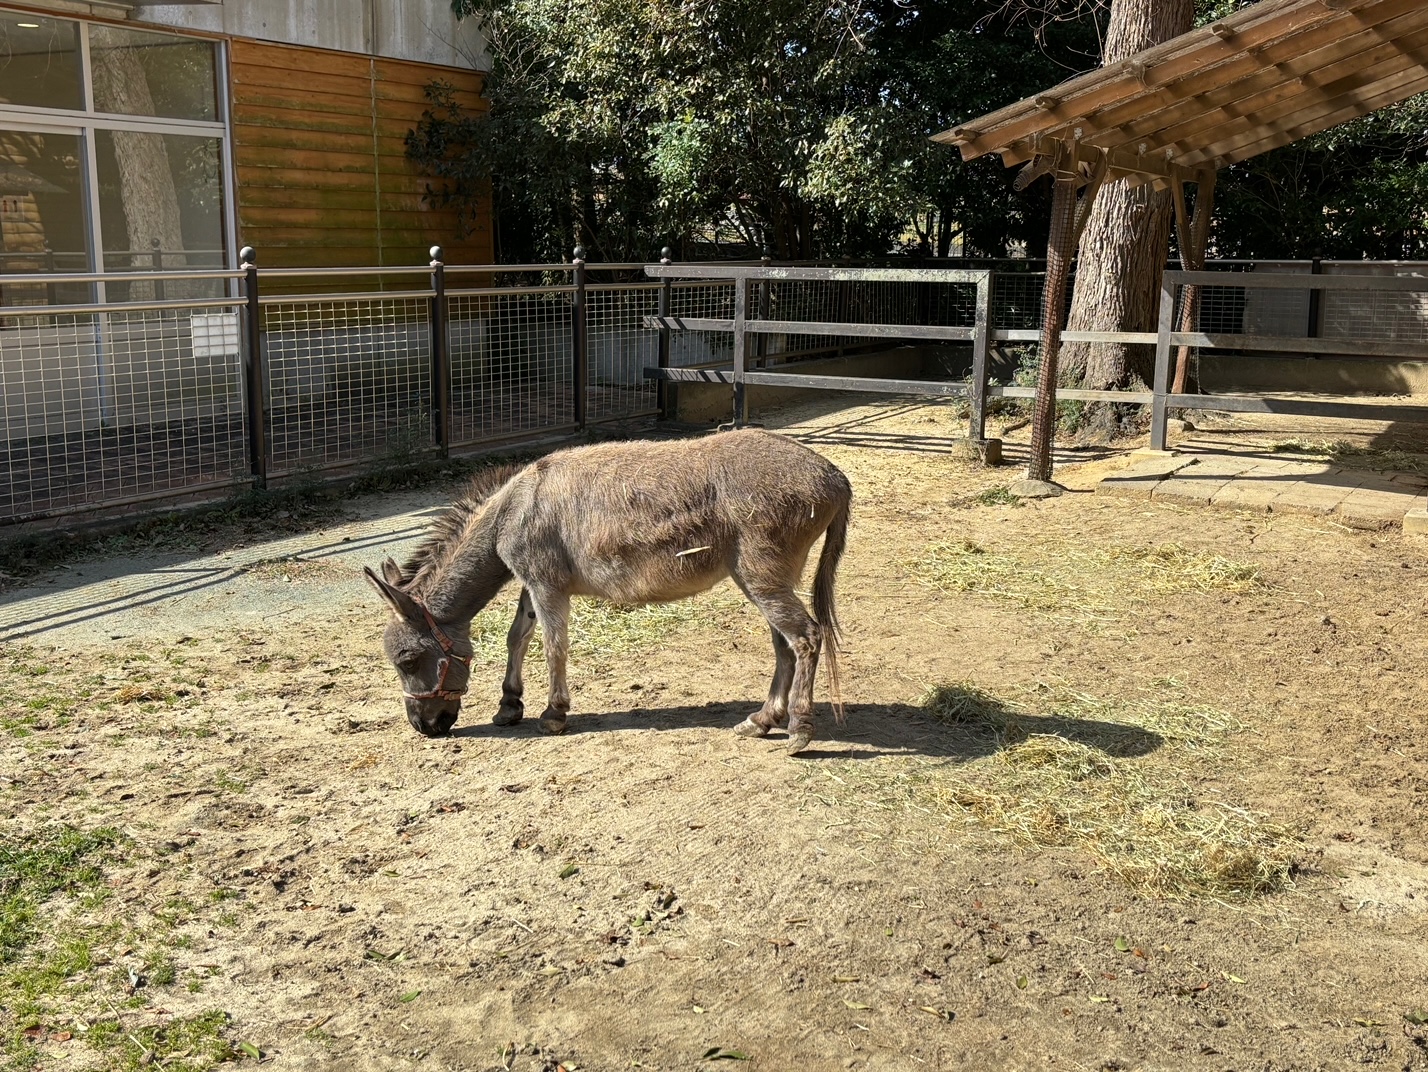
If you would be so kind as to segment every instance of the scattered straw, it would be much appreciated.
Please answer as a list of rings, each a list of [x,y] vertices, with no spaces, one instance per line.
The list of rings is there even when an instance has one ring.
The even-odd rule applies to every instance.
[[[1268,448],[1271,452],[1304,455],[1322,458],[1343,467],[1384,471],[1395,471],[1428,473],[1428,455],[1393,449],[1382,449],[1358,446],[1342,440],[1315,440],[1295,438],[1271,443]]]
[[[912,759],[877,766],[849,764],[836,770],[835,802],[881,810],[912,809],[959,821],[993,846],[1007,842],[1027,847],[1065,847],[1085,852],[1137,891],[1154,896],[1244,899],[1290,887],[1292,861],[1303,845],[1291,828],[1198,790],[1194,777],[1222,769],[1221,745],[1242,726],[1233,716],[1186,700],[1181,685],[1165,680],[1138,697],[1110,700],[1062,689],[1042,688],[1025,697],[1003,698],[968,683],[938,686],[923,696],[922,710],[960,736],[960,751],[979,757],[959,763]]]
[[[991,552],[971,541],[932,543],[913,568],[925,582],[941,590],[971,592],[1054,617],[1103,623],[1123,620],[1131,609],[1146,602],[1153,595],[1216,591],[1245,592],[1266,587],[1257,565],[1234,562],[1219,555],[1191,550],[1174,543],[1145,547],[1080,548],[1067,546],[1031,546],[1016,554]]]

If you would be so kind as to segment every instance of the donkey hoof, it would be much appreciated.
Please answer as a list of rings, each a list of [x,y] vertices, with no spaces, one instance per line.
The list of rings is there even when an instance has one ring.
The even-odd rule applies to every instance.
[[[794,755],[802,751],[811,743],[813,736],[811,732],[800,732],[789,736],[786,750],[788,755]]]
[[[556,714],[546,713],[539,720],[540,729],[548,735],[558,735],[564,733],[566,729],[566,718],[564,714]]]
[[[757,738],[765,736],[769,731],[767,727],[757,724],[750,719],[746,719],[735,726],[733,732],[740,736],[751,738]]]
[[[523,718],[523,706],[519,704],[513,705],[502,704],[492,719],[492,723],[497,726],[509,726],[519,723]]]

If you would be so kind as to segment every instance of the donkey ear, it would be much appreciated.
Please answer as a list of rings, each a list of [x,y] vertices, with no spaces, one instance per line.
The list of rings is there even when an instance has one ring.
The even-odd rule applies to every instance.
[[[404,591],[380,578],[370,567],[364,567],[364,573],[371,584],[393,612],[408,619],[418,620],[422,617],[420,609],[415,600]]]
[[[382,563],[382,574],[386,581],[392,585],[400,587],[403,583],[404,579],[403,573],[400,567],[393,558],[389,557]]]

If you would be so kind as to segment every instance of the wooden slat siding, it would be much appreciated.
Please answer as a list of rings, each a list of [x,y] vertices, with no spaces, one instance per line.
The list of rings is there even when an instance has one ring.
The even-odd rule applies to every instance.
[[[479,227],[462,239],[456,235],[456,212],[426,203],[427,182],[406,158],[405,138],[429,106],[423,89],[437,79],[456,86],[461,104],[475,113],[484,109],[481,73],[378,58],[234,39],[231,56],[233,149],[236,167],[240,242],[258,248],[260,265],[295,267],[403,265],[424,263],[430,245],[441,244],[452,263],[488,263],[494,258],[488,216],[483,212]],[[303,280],[283,280],[281,290],[320,289]]]

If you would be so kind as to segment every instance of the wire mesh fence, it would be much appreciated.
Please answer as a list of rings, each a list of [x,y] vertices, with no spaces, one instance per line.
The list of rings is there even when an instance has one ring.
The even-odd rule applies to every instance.
[[[573,287],[556,285],[547,288],[531,287],[451,293],[448,298],[448,323],[451,352],[451,445],[467,446],[486,441],[552,430],[573,424]]]
[[[276,475],[386,457],[400,461],[434,445],[431,400],[431,344],[428,302],[419,297],[302,301],[279,300],[264,304],[262,323],[267,389],[269,472]]]
[[[467,266],[450,269],[451,290],[440,263],[405,269],[270,270],[261,286],[256,268],[153,281],[137,271],[105,275],[6,275],[0,291],[0,524],[254,483],[327,468],[393,464],[482,444],[563,434],[589,422],[649,416],[662,396],[647,372],[660,362],[660,334],[645,321],[659,310],[666,286],[673,319],[733,321],[736,285],[748,285],[747,318],[789,322],[788,334],[749,333],[749,368],[899,344],[898,337],[818,335],[798,327],[844,323],[988,328],[1009,350],[989,363],[994,378],[1035,359],[1045,276],[1031,266],[993,273],[985,310],[975,281],[942,282],[921,271],[896,280],[839,268],[820,278],[701,278],[649,279],[638,265]],[[1428,281],[1408,282],[1423,266],[1359,264],[1324,266],[1323,272],[1359,276],[1317,289],[1286,283],[1277,266],[1237,265],[1200,286],[1195,330],[1217,336],[1220,353],[1282,338],[1284,353],[1421,355],[1428,346]],[[733,332],[673,330],[667,363],[677,369],[731,365]],[[927,375],[959,379],[966,373],[958,358]]]
[[[81,511],[100,505],[143,500],[233,484],[247,477],[248,458],[237,312],[212,304],[201,309],[155,309],[66,314],[20,315],[12,308],[0,309],[0,522]]]

